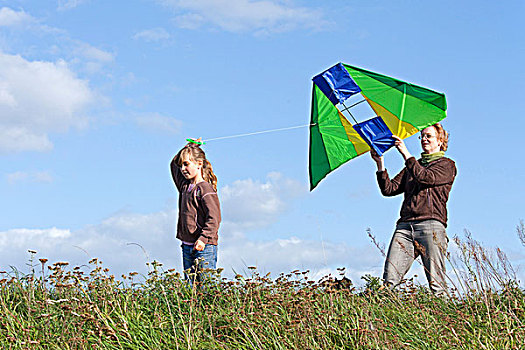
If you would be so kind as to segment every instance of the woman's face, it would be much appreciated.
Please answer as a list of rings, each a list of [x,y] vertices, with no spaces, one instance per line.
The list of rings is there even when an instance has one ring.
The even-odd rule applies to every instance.
[[[437,152],[441,150],[442,142],[436,137],[438,136],[437,131],[433,126],[425,128],[421,132],[420,138],[421,140],[421,144],[423,152],[429,154]]]

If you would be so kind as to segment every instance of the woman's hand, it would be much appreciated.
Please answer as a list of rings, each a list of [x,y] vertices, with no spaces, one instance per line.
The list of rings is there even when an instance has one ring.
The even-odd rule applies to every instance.
[[[380,171],[384,171],[384,160],[383,156],[379,156],[376,151],[372,148],[370,150],[371,157],[376,163],[379,172]]]
[[[204,250],[206,244],[200,240],[197,240],[194,245],[194,249],[198,251],[200,251]]]
[[[400,153],[403,157],[405,161],[409,158],[412,157],[405,144],[403,140],[397,136],[393,134],[392,138],[395,139],[395,146]]]
[[[372,148],[370,150],[371,158],[377,163],[381,162],[381,161],[383,158],[383,156],[379,156],[376,151]]]

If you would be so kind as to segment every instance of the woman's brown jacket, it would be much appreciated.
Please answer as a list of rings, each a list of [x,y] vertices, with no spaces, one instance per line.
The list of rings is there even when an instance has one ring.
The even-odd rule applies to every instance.
[[[415,220],[422,220],[435,219],[447,226],[447,203],[450,191],[457,172],[455,164],[451,159],[444,157],[438,159],[424,166],[417,160],[413,157],[406,160],[404,169],[391,180],[386,170],[377,172],[377,179],[381,192],[385,196],[393,196],[404,193],[404,200],[400,212],[401,216],[398,222],[403,222]]]

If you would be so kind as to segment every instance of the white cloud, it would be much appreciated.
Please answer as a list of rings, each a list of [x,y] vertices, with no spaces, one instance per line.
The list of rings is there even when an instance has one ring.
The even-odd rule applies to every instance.
[[[69,10],[75,8],[80,5],[89,1],[90,0],[59,0],[58,3],[58,10]]]
[[[97,224],[73,231],[66,235],[51,237],[48,230],[9,230],[0,233],[0,268],[5,269],[6,265],[24,266],[27,248],[38,251],[38,257],[45,257],[52,261],[67,260],[74,264],[83,264],[92,257],[98,257],[117,274],[134,270],[146,272],[145,263],[154,259],[163,262],[166,266],[180,268],[181,263],[180,244],[175,238],[176,208],[149,214],[118,213]],[[315,266],[325,267],[325,262],[333,262],[342,255],[341,245],[328,245],[329,249],[336,250],[337,254],[329,253],[327,259],[320,258],[322,250],[320,243],[303,241],[296,237],[285,237],[269,242],[259,242],[246,238],[251,229],[255,229],[269,225],[267,221],[274,222],[289,205],[287,201],[292,200],[293,196],[285,196],[277,203],[275,197],[279,194],[290,194],[300,191],[294,181],[284,178],[281,174],[273,173],[268,175],[267,182],[251,181],[238,181],[226,191],[220,189],[223,216],[226,220],[220,230],[220,264],[231,273],[232,269],[240,270],[244,268],[243,261],[258,262],[265,263],[261,266],[276,273],[283,269],[291,269],[310,266],[313,260]],[[12,174],[13,181],[26,181],[30,175],[26,173]],[[17,238],[17,243],[13,248],[9,243],[15,234]],[[256,194],[262,195],[259,199],[260,205],[254,205],[257,201]],[[34,237],[49,237],[40,241]],[[264,220],[257,217],[257,213],[263,216]],[[240,208],[248,206],[249,210]],[[250,196],[246,190],[252,191]],[[19,232],[27,232],[23,236]]]
[[[310,9],[305,7],[295,7],[288,4],[288,2],[264,0],[259,1],[241,0],[202,0],[198,1],[188,0],[159,0],[164,4],[175,10],[178,14],[175,21],[179,26],[190,29],[195,29],[207,23],[227,31],[235,32],[252,31],[259,33],[267,33],[282,32],[300,29],[319,29],[327,24],[319,10]]]
[[[120,81],[121,86],[126,87],[131,86],[137,82],[138,80],[134,73],[133,72],[129,72],[121,78]]]
[[[78,65],[89,73],[96,73],[100,72],[103,65],[113,62],[115,58],[115,54],[93,46],[85,42],[72,38],[65,30],[55,27],[43,24],[41,19],[35,18],[22,10],[18,11],[5,7],[0,9],[0,28],[5,27],[16,28],[27,32],[39,38],[38,42],[29,46],[21,44],[17,41],[11,41],[10,38],[4,38],[5,42],[3,46],[9,48],[9,52],[42,52],[61,58],[72,66]],[[61,1],[59,5],[59,9],[72,9],[85,1],[75,1]]]
[[[289,201],[297,197],[302,194],[306,194],[307,190],[297,181],[285,178],[280,173],[270,173],[267,177],[266,182],[255,181],[251,179],[241,180],[237,180],[233,184],[223,187],[220,191],[223,209],[224,212],[225,224],[235,226],[235,230],[242,230],[258,228],[267,226],[275,222],[280,215],[288,208]]]
[[[170,34],[163,28],[154,28],[152,29],[144,30],[135,34],[132,39],[139,40],[143,40],[147,42],[155,42],[162,41],[166,40],[170,38]]]
[[[114,54],[100,49],[85,43],[79,43],[78,48],[77,46],[76,52],[81,55],[87,59],[91,61],[95,61],[103,63],[109,63],[114,61],[115,56]]]
[[[181,259],[180,244],[175,237],[176,210],[168,210],[149,214],[124,213],[115,215],[98,224],[75,231],[54,228],[48,229],[16,229],[0,232],[0,269],[5,270],[11,265],[25,271],[28,257],[27,249],[37,250],[36,258],[48,258],[50,262],[67,261],[74,266],[83,265],[92,258],[97,257],[117,276],[134,270],[144,274],[148,271],[146,263],[155,260],[162,262],[166,268],[175,268],[181,272]],[[234,273],[246,273],[248,266],[256,266],[261,273],[271,272],[274,279],[281,272],[289,272],[296,269],[303,271],[310,270],[312,277],[319,278],[328,272],[337,275],[336,267],[347,266],[346,276],[357,280],[366,272],[375,274],[374,266],[379,266],[382,259],[379,254],[374,254],[372,247],[350,247],[345,244],[307,240],[292,236],[268,241],[253,240],[244,235],[233,237],[221,229],[221,236],[219,246],[219,266],[225,268],[225,276],[232,277]]]
[[[168,210],[150,214],[122,213],[116,214],[96,225],[92,225],[75,231],[54,228],[48,229],[13,229],[0,232],[0,269],[5,270],[11,265],[23,270],[28,258],[26,254],[28,249],[37,251],[36,258],[47,258],[50,262],[67,261],[76,266],[83,265],[92,258],[96,257],[103,261],[105,266],[110,268],[112,273],[122,274],[132,271],[147,272],[146,262],[150,262],[155,259],[173,267],[180,265],[180,249],[175,237],[175,210]],[[145,254],[140,247],[144,248]]]
[[[160,132],[164,133],[175,134],[179,133],[182,125],[181,121],[172,117],[161,115],[157,113],[152,113],[147,115],[142,115],[135,118],[135,122],[139,127],[152,132]]]
[[[30,15],[26,13],[22,10],[18,11],[13,10],[7,7],[0,8],[0,27],[11,27],[24,25],[33,22],[34,20]]]
[[[345,274],[357,285],[363,285],[361,277],[367,274],[381,276],[384,258],[372,243],[365,246],[351,246],[351,240],[345,242],[317,239],[305,239],[290,226],[289,232],[274,240],[252,235],[253,230],[259,230],[278,220],[280,215],[299,198],[304,189],[294,181],[276,173],[270,173],[265,181],[240,180],[219,190],[224,220],[220,230],[218,266],[225,268],[225,277],[231,277],[235,273],[249,274],[248,266],[255,266],[260,274],[270,273],[274,279],[282,272],[286,273],[297,269],[301,271],[310,270],[309,278],[318,279],[328,274],[338,278],[337,268],[345,267]],[[175,237],[176,209],[168,209],[158,212],[145,214],[124,212],[115,214],[99,223],[75,230],[53,228],[45,229],[13,229],[0,232],[0,269],[9,271],[10,264],[27,273],[28,249],[37,250],[36,258],[47,258],[52,262],[68,260],[74,266],[82,265],[96,256],[117,276],[132,271],[144,274],[148,271],[147,263],[155,259],[163,263],[165,268],[175,268],[181,272],[181,259],[180,244]],[[406,277],[410,278],[416,273],[418,283],[426,285],[425,277],[420,264],[416,262]],[[27,180],[31,173],[12,173],[14,181]],[[458,248],[451,243],[449,249],[451,255],[458,254]],[[521,270],[517,277],[523,281],[524,274]]]
[[[26,172],[20,172],[20,171],[18,172],[7,174],[7,181],[12,184],[21,181],[26,180],[29,176],[30,175]]]
[[[76,64],[80,64],[80,67],[89,74],[98,73],[102,71],[105,65],[112,63],[115,59],[115,54],[111,53],[95,47],[83,42],[73,41],[74,48],[72,50],[75,56],[69,63]]]
[[[219,253],[219,267],[225,268],[225,277],[231,277],[235,273],[249,274],[248,266],[255,266],[260,274],[270,273],[274,279],[282,272],[287,273],[297,269],[301,271],[310,270],[309,278],[318,279],[330,273],[334,277],[340,276],[336,268],[345,267],[345,274],[357,285],[363,285],[361,278],[366,274],[381,277],[384,258],[371,242],[368,246],[353,246],[345,242],[302,238],[299,232],[293,232],[274,239],[254,238],[250,231],[265,225],[256,213],[272,221],[278,220],[279,212],[272,209],[260,213],[261,207],[248,205],[253,203],[254,198],[248,198],[246,203],[238,197],[246,187],[261,194],[260,201],[267,203],[262,208],[286,208],[290,203],[285,202],[277,203],[266,191],[278,192],[275,178],[281,175],[272,174],[267,182],[249,181],[237,181],[238,187],[229,188],[238,195],[221,197],[224,217],[229,220],[220,228]],[[144,274],[149,270],[145,263],[155,260],[162,262],[165,269],[174,268],[181,272],[181,259],[180,244],[175,237],[176,209],[168,209],[159,212],[146,214],[132,213],[118,213],[97,224],[73,231],[66,229],[13,229],[0,232],[0,269],[9,271],[10,264],[27,273],[28,249],[37,250],[36,258],[48,258],[50,262],[67,261],[74,266],[81,266],[94,257],[100,258],[115,276],[134,271]],[[416,273],[418,283],[426,285],[425,277],[420,264],[416,262],[406,277],[411,278]],[[248,206],[253,211],[242,211],[251,221],[238,216],[242,210],[234,207],[235,202],[238,207]],[[280,186],[279,191],[296,191],[291,184],[288,189]],[[452,254],[457,253],[457,248],[451,243],[449,250]],[[521,270],[517,277],[523,279],[524,274]],[[289,181],[281,176],[280,181]]]
[[[2,115],[0,111],[0,153],[9,153],[25,151],[49,151],[53,149],[53,145],[46,134],[42,134],[37,130],[31,130],[30,128],[4,125],[2,127]]]
[[[271,272],[275,278],[280,272],[287,272],[297,269],[302,271],[309,270],[318,279],[329,272],[334,276],[338,275],[336,268],[346,267],[346,276],[354,280],[358,279],[366,273],[370,273],[377,276],[380,272],[382,267],[382,256],[370,246],[364,247],[352,247],[348,245],[329,241],[306,240],[293,236],[267,241],[251,239],[243,235],[239,235],[233,238],[226,236],[220,243],[219,249],[220,255],[220,265],[230,272],[234,270],[238,272],[245,270],[249,266],[254,266],[262,273]]]
[[[13,229],[6,231],[0,233],[0,248],[2,251],[2,255],[8,254],[9,250],[14,251],[32,249],[37,246],[40,249],[53,248],[57,241],[60,242],[72,236],[70,230],[53,227],[49,229],[27,229],[23,228],[19,229]],[[6,262],[3,262],[2,266],[6,266]]]
[[[0,152],[32,151],[46,151],[52,149],[52,144],[48,138],[48,134],[54,132],[63,132],[72,127],[79,128],[85,127],[88,121],[84,114],[87,107],[95,101],[95,94],[90,88],[87,81],[78,78],[68,67],[64,61],[51,62],[26,60],[20,56],[0,53],[0,135]]]
[[[194,30],[199,28],[206,23],[206,19],[204,16],[194,13],[190,13],[186,14],[180,15],[175,18],[175,21],[178,27],[186,29]]]
[[[48,171],[30,172],[17,171],[17,172],[10,173],[6,175],[7,181],[9,184],[13,184],[21,182],[49,183],[53,182],[53,177]]]
[[[36,172],[32,173],[32,176],[35,182],[44,183],[49,183],[53,182],[54,178],[53,178],[52,174],[47,171],[39,171],[41,172]]]

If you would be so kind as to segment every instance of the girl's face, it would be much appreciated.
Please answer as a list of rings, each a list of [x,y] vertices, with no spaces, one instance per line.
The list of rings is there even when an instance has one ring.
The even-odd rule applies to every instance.
[[[433,126],[423,129],[420,136],[421,140],[421,145],[424,153],[430,154],[441,151],[442,142],[438,138],[437,130]]]
[[[187,154],[183,156],[181,164],[181,171],[183,175],[186,179],[194,181],[199,180],[202,178],[201,167],[202,169],[202,162],[196,162],[190,159],[189,155]]]

